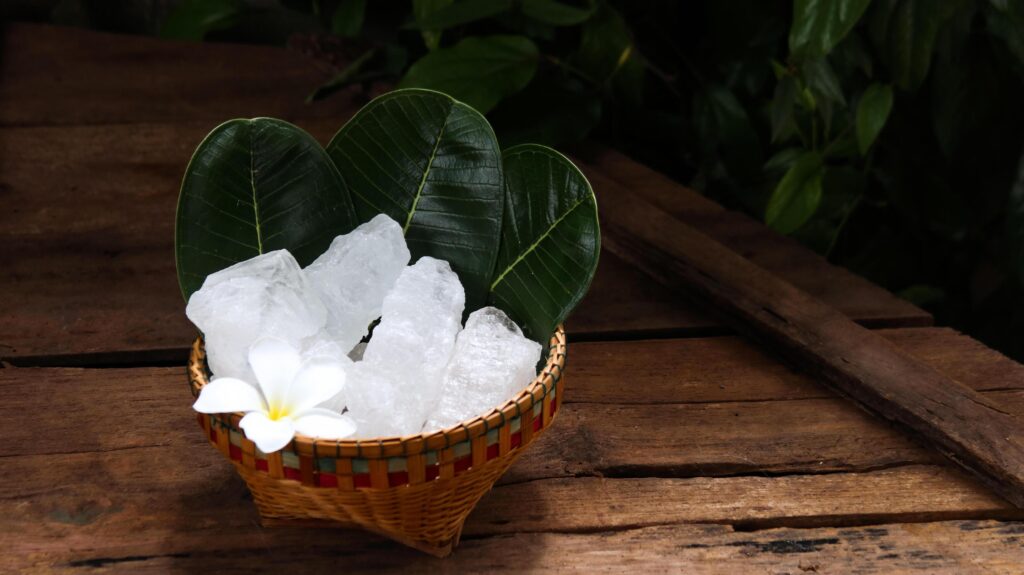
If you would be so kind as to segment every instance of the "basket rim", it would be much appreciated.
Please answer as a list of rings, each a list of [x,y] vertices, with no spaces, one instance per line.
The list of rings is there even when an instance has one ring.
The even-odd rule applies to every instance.
[[[416,455],[425,452],[451,448],[457,444],[477,438],[503,426],[512,419],[531,412],[535,405],[553,392],[561,379],[567,352],[566,336],[563,325],[559,325],[549,340],[549,352],[547,361],[534,380],[513,398],[489,411],[450,427],[426,433],[361,439],[319,439],[297,433],[285,450],[291,449],[301,455],[316,457],[359,457],[374,458]],[[187,367],[191,392],[196,399],[202,388],[209,382],[206,372],[204,340],[200,333],[192,344]],[[239,412],[212,415],[220,424],[241,432],[238,425],[244,414]]]

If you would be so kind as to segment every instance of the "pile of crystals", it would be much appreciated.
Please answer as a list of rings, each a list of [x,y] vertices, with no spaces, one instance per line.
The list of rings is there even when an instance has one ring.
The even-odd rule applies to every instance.
[[[410,435],[445,428],[483,414],[513,398],[535,377],[542,346],[524,337],[519,327],[497,308],[485,307],[470,314],[464,328],[461,323],[465,302],[464,288],[447,262],[424,256],[412,265],[401,227],[383,213],[346,235],[335,237],[328,250],[303,270],[287,250],[268,252],[210,275],[188,301],[187,316],[204,333],[208,363],[214,377],[231,377],[254,383],[255,377],[247,358],[251,345],[265,337],[279,338],[300,351],[304,362],[326,357],[344,363],[345,384],[341,392],[320,406],[349,416],[356,424],[355,438]],[[369,342],[361,343],[378,317]]]

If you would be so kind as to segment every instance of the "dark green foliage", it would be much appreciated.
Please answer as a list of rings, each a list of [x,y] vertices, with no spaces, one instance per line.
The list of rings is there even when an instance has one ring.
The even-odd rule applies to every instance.
[[[338,88],[381,78],[424,86],[442,86],[487,112],[503,144],[530,141],[561,145],[587,137],[602,139],[728,205],[752,213],[832,259],[937,312],[939,322],[952,324],[1024,359],[1024,339],[1012,335],[1024,328],[1024,204],[1019,167],[1024,157],[1024,0],[719,0],[696,3],[667,0],[415,0],[409,3],[368,3],[361,39],[373,52],[354,70],[343,72],[319,97]],[[514,39],[516,57],[497,57],[507,74],[461,62],[467,55],[489,55],[494,37]],[[319,17],[327,31],[339,2],[323,1]]]

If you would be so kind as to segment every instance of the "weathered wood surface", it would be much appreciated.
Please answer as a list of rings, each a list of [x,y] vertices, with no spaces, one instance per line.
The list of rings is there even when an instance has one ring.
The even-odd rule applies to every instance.
[[[4,27],[0,48],[0,212],[0,359],[28,365],[118,365],[118,369],[0,367],[0,572],[246,572],[302,568],[303,572],[532,572],[537,571],[735,573],[1020,573],[1024,515],[928,450],[737,337],[644,340],[639,338],[727,334],[727,326],[612,254],[605,253],[593,290],[572,320],[567,399],[558,422],[509,472],[470,518],[462,546],[446,562],[424,556],[369,534],[297,527],[261,528],[250,497],[228,463],[208,445],[195,424],[182,369],[151,366],[181,363],[192,336],[174,280],[171,217],[182,170],[194,146],[213,125],[229,117],[271,115],[294,121],[324,142],[366,98],[353,91],[309,107],[301,100],[328,72],[298,54],[260,47],[187,44],[15,23]],[[573,152],[600,195],[625,188],[839,309],[864,326],[930,326],[929,315],[786,240],[613,151],[587,146]],[[919,328],[880,331],[901,349],[1016,414],[1024,414],[1024,368],[951,329]]]
[[[696,297],[731,317],[733,324],[776,349],[862,407],[917,434],[952,461],[970,471],[1005,498],[1024,509],[1024,419],[1000,408],[998,401],[988,399],[899,350],[878,333],[858,325],[827,304],[756,264],[659,208],[614,185],[605,187],[598,196],[605,246],[667,286]]]
[[[303,573],[335,573],[361,569],[378,573],[563,573],[603,573],[642,572],[692,574],[727,573],[760,573],[775,575],[858,573],[864,575],[922,574],[937,575],[1018,575],[1024,524],[993,521],[947,521],[924,524],[893,524],[878,526],[802,529],[785,528],[746,532],[719,525],[675,525],[639,528],[600,533],[528,533],[464,540],[453,556],[442,561],[407,549],[398,549],[359,533],[288,529],[266,533],[263,548],[188,549],[126,556],[101,554],[125,550],[115,545],[84,554],[68,548],[58,548],[56,561],[48,562],[40,554],[8,555],[0,561],[0,566],[38,568],[57,573],[186,573],[205,572],[228,573],[277,572],[301,567]]]
[[[30,364],[74,364],[149,359],[179,361],[195,332],[182,313],[184,305],[176,286],[173,256],[173,215],[182,169],[211,124],[194,123],[0,128],[0,196],[11,209],[0,212],[0,254],[9,270],[0,284],[0,301],[16,301],[19,305],[0,308],[0,358]],[[931,321],[927,314],[877,288],[738,214],[719,210],[713,217],[697,210],[693,219],[725,242],[870,325],[919,325]],[[569,322],[572,338],[665,336],[686,333],[723,333],[723,324],[606,252],[590,293]],[[299,122],[325,142],[340,122],[311,120]],[[697,206],[708,201],[682,187],[647,193],[672,193]],[[599,195],[608,183],[593,166],[586,167]]]
[[[273,47],[165,41],[146,37],[96,33],[82,29],[12,23],[3,27],[0,48],[0,125],[89,125],[206,120],[214,125],[231,118],[266,115],[293,121],[299,118],[348,118],[358,106],[344,95],[306,106],[305,97],[332,74],[328,68],[298,53]]]
[[[627,342],[615,361],[615,343],[576,343],[569,361],[591,367],[570,375],[562,418],[481,503],[466,526],[467,545],[455,557],[497,535],[532,532],[583,533],[685,523],[717,523],[752,529],[960,519],[1024,519],[1024,514],[880,422],[865,415],[736,337]],[[115,566],[128,569],[152,560],[155,569],[171,556],[195,557],[285,553],[299,537],[319,551],[340,540],[352,544],[335,550],[346,555],[398,550],[397,545],[346,532],[258,528],[254,507],[230,465],[205,442],[194,421],[181,368],[86,369],[64,368],[9,368],[0,370],[0,434],[6,441],[0,445],[0,535],[39,565],[62,567]],[[893,343],[969,385],[999,397],[1004,408],[1024,415],[1024,367],[948,329],[883,330]],[[662,359],[637,379],[627,357]],[[629,545],[618,541],[617,553],[628,553]],[[637,384],[648,389],[635,403]],[[38,411],[39,397],[48,398],[45,411]],[[780,432],[780,420],[795,430]]]

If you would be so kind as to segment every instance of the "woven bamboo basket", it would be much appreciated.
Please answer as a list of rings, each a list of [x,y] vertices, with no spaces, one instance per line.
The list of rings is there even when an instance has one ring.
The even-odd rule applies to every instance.
[[[250,489],[264,525],[299,522],[323,525],[357,527],[389,537],[406,545],[440,557],[447,556],[458,543],[463,524],[475,505],[536,437],[550,426],[562,402],[564,382],[563,373],[566,356],[566,337],[561,325],[550,340],[548,360],[538,376],[517,397],[485,414],[454,427],[427,434],[359,440],[321,440],[299,435],[280,452],[265,454],[258,450],[237,426],[243,414],[198,415],[198,421],[212,444],[233,464]],[[194,397],[209,380],[202,337],[193,343],[187,373]]]

